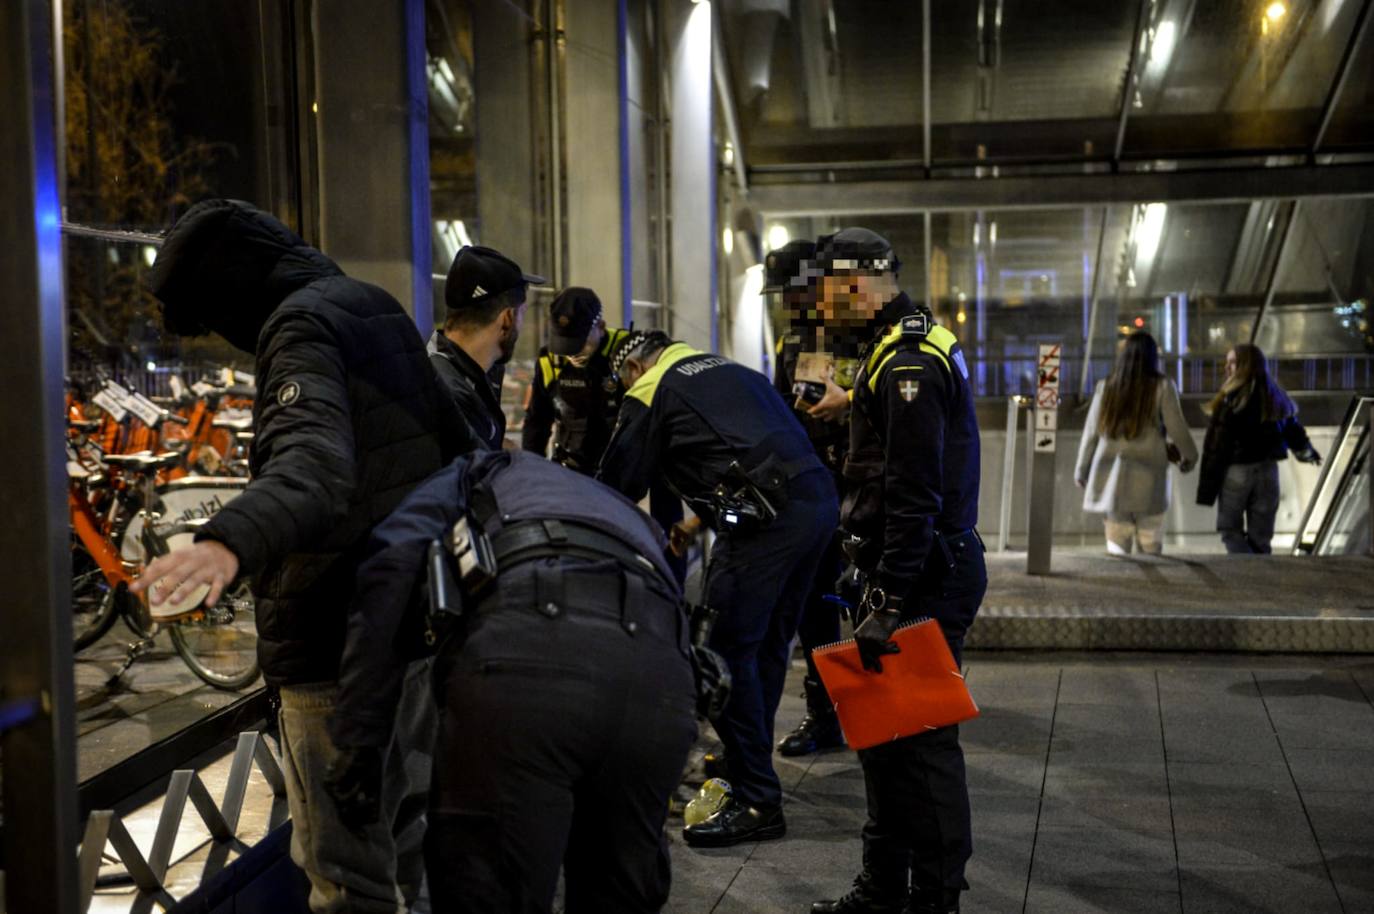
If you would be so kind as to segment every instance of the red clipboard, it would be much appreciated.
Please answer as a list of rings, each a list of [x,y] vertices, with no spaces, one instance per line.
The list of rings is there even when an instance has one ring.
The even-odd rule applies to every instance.
[[[893,640],[902,648],[900,653],[882,656],[883,673],[872,673],[863,668],[857,646],[852,639],[816,649],[811,656],[833,702],[848,744],[856,751],[975,718],[980,713],[954,660],[937,621],[930,619],[905,625],[894,633]]]

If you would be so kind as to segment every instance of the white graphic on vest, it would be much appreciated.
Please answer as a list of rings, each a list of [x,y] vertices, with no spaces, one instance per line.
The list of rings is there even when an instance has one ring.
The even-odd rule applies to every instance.
[[[920,382],[907,380],[901,382],[898,386],[899,391],[903,399],[908,402],[912,401],[917,397],[920,387]]]
[[[486,290],[479,285],[476,285],[472,294],[472,298],[478,298],[487,294]]]
[[[675,369],[677,372],[686,376],[693,376],[704,371],[727,364],[729,360],[721,357],[712,357],[705,359],[685,364],[679,366]]]

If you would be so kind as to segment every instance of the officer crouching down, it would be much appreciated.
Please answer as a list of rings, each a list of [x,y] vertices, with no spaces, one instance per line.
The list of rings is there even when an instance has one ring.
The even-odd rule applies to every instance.
[[[871,336],[855,375],[849,456],[845,464],[842,520],[848,553],[868,582],[862,606],[868,613],[854,633],[866,669],[881,675],[883,656],[898,651],[891,637],[901,623],[925,616],[938,621],[956,661],[987,586],[982,543],[975,530],[979,480],[979,436],[965,360],[956,338],[897,288],[895,259],[887,241],[869,230],[853,228],[819,240],[817,258],[824,271],[820,306],[828,327],[863,326]],[[868,820],[863,830],[863,871],[847,896],[813,906],[817,914],[951,914],[958,911],[966,863],[972,851],[969,803],[957,725],[859,751],[867,788]]]
[[[627,389],[617,427],[602,462],[600,477],[632,499],[642,498],[652,481],[661,478],[718,533],[705,576],[705,604],[717,615],[707,643],[725,659],[733,681],[729,702],[713,723],[723,743],[733,798],[710,818],[684,829],[684,839],[692,846],[720,846],[784,836],[781,785],[772,763],[774,725],[801,607],[837,521],[836,489],[792,411],[764,375],[725,359],[672,341],[663,334],[636,332],[618,350],[615,367]]]
[[[525,452],[502,451],[463,457],[422,484],[374,532],[350,615],[338,706],[330,731],[342,754],[329,783],[345,821],[364,822],[376,815],[381,756],[396,710],[406,658],[423,651],[423,639],[436,643],[435,684],[440,713],[425,850],[435,912],[550,911],[562,866],[565,871],[567,912],[657,912],[668,899],[670,868],[663,827],[671,795],[696,735],[694,679],[681,594],[663,559],[663,538],[656,524],[626,499],[595,481]],[[426,617],[425,592],[436,609]]]

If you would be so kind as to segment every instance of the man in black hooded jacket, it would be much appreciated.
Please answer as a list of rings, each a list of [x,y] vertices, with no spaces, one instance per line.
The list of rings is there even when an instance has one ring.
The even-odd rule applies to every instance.
[[[258,359],[251,484],[205,525],[193,546],[154,561],[134,589],[147,591],[157,619],[160,604],[175,604],[206,584],[211,605],[231,580],[248,575],[256,598],[259,657],[266,681],[281,692],[280,729],[293,831],[293,858],[311,877],[311,908],[317,912],[392,912],[417,894],[422,874],[423,796],[428,786],[428,747],[435,719],[418,669],[397,712],[396,735],[388,749],[383,821],[359,833],[341,826],[321,783],[335,752],[325,726],[334,704],[348,608],[368,534],[412,489],[454,455],[441,437],[456,425],[452,405],[440,389],[414,322],[384,290],[345,276],[336,265],[272,217],[238,201],[211,200],[193,206],[170,232],[149,277],[169,331],[182,335],[216,334]]]

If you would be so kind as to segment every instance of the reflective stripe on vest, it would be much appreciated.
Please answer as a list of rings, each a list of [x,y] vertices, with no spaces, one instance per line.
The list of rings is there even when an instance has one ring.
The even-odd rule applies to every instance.
[[[868,375],[867,382],[870,391],[876,391],[877,384],[882,372],[888,363],[897,354],[897,347],[903,337],[902,329],[899,323],[888,332],[870,357],[866,365]],[[919,350],[938,357],[952,376],[957,355],[953,350],[959,341],[950,331],[936,324],[925,338],[920,341]]]

